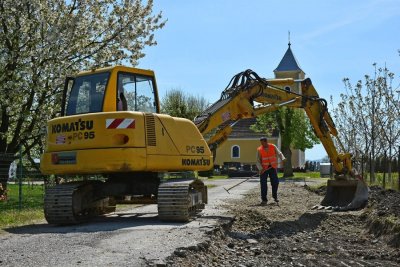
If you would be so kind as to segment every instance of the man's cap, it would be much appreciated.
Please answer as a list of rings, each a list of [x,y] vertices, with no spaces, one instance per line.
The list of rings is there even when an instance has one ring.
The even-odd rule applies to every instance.
[[[266,137],[262,137],[258,140],[263,141],[267,141],[267,138]]]

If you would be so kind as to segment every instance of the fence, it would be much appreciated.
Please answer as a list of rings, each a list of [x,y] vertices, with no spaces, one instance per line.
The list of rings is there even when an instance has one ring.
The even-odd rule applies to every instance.
[[[400,191],[400,154],[397,159],[390,160],[386,157],[380,157],[373,160],[366,156],[361,157],[356,161],[360,172],[365,181],[366,181],[371,185],[378,185],[384,188],[388,188],[395,189]]]
[[[13,154],[0,154],[0,212],[3,211],[27,208],[38,208],[42,206],[44,194],[44,188],[46,177],[41,174],[39,170],[39,163],[38,161],[33,164],[27,159],[22,157],[16,156]]]

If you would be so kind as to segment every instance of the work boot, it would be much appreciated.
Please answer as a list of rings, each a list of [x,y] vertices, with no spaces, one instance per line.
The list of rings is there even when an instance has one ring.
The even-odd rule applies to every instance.
[[[274,200],[276,203],[280,203],[279,202],[278,198],[274,198]]]
[[[265,200],[263,200],[260,204],[260,206],[266,206],[267,205],[267,201]]]

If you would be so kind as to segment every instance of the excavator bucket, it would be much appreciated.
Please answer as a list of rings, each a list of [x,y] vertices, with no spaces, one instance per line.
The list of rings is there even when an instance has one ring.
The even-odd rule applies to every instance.
[[[332,207],[336,210],[344,211],[349,210],[354,210],[363,208],[366,204],[368,200],[368,188],[364,181],[356,179],[357,180],[328,180],[326,194],[324,198],[321,203],[322,206],[328,207]]]

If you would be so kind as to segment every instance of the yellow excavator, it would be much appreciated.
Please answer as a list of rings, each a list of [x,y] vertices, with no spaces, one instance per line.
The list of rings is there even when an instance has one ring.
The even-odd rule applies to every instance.
[[[351,155],[347,153],[338,153],[332,139],[338,134],[327,110],[326,101],[318,97],[310,79],[295,81],[291,79],[263,79],[250,70],[236,74],[222,94],[220,99],[192,121],[159,113],[160,109],[156,81],[153,71],[121,66],[116,66],[82,72],[75,76],[66,78],[63,95],[61,116],[47,122],[46,148],[41,160],[41,170],[43,174],[53,175],[57,177],[68,176],[81,177],[76,181],[61,183],[46,189],[44,204],[45,219],[51,224],[72,224],[84,222],[97,215],[114,211],[117,203],[126,203],[126,197],[129,196],[129,203],[153,203],[158,205],[158,215],[161,220],[174,221],[187,221],[204,208],[208,201],[207,188],[200,179],[174,182],[161,182],[165,172],[195,171],[206,171],[213,168],[213,154],[218,146],[226,140],[234,123],[241,119],[253,117],[275,110],[282,106],[304,109],[317,135],[323,144],[334,166],[336,178],[328,182],[328,191],[321,205],[338,207],[340,209],[356,209],[364,206],[368,198],[368,189],[362,179],[358,179],[352,168]],[[282,89],[300,82],[302,93],[296,93]]]

